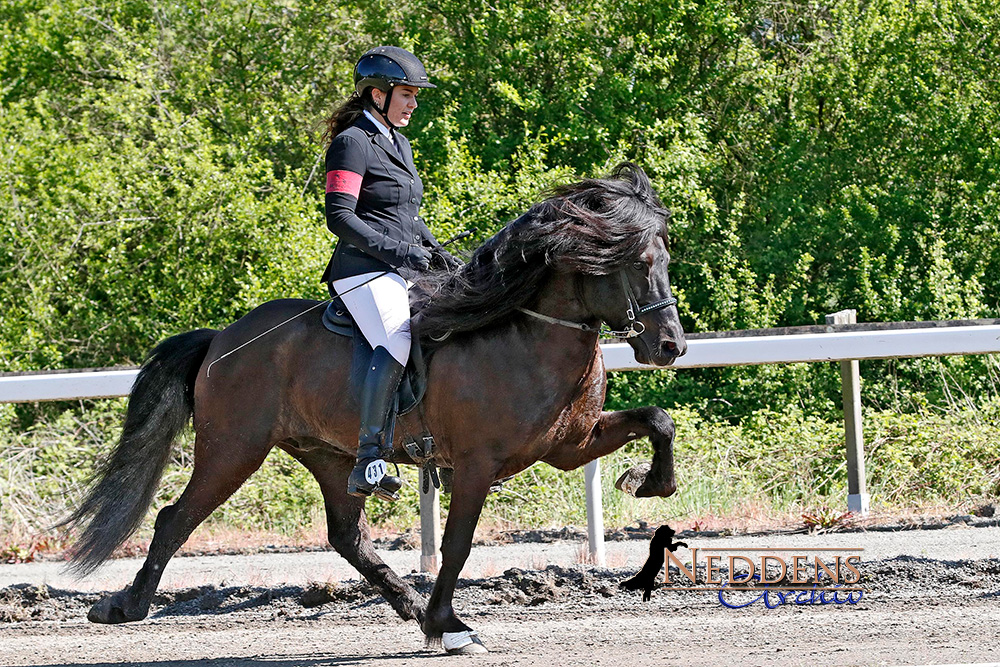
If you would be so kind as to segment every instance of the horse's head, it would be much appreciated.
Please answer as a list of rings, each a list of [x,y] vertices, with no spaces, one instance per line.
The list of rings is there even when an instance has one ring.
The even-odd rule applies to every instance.
[[[625,162],[604,179],[588,179],[554,188],[549,197],[509,224],[477,250],[470,261],[457,275],[448,275],[443,283],[429,288],[430,297],[420,312],[420,332],[426,341],[442,341],[453,333],[472,331],[511,319],[518,312],[558,325],[594,332],[594,320],[601,320],[630,342],[637,361],[664,367],[686,352],[686,342],[668,277],[667,224],[668,215],[642,168]],[[558,289],[543,299],[553,275],[561,275]],[[544,312],[534,312],[528,308],[541,308]]]
[[[585,280],[584,297],[592,312],[633,348],[636,360],[641,363],[662,366],[670,365],[688,350],[677,307],[677,301],[672,295],[668,270],[670,258],[664,231],[654,236],[641,253],[632,261],[621,266],[617,272],[597,277],[589,277]]]
[[[556,190],[556,196],[536,208],[551,208],[550,218],[560,221],[560,232],[568,238],[561,244],[560,263],[578,274],[578,293],[589,315],[603,321],[617,336],[627,339],[639,363],[666,366],[686,352],[687,346],[668,275],[667,222],[669,211],[664,208],[644,171],[634,164],[622,163],[605,179],[591,179]]]

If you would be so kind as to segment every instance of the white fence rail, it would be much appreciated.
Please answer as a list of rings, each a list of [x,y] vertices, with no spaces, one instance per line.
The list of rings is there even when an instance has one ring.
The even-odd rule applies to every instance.
[[[85,398],[107,398],[127,396],[138,373],[138,369],[126,369],[57,373],[50,373],[34,375],[17,375],[0,377],[0,403],[69,400]]]
[[[1000,325],[870,331],[860,331],[743,337],[725,337],[689,340],[687,354],[677,360],[672,369],[806,362],[828,362],[832,361],[995,353],[1000,352]],[[30,402],[127,396],[138,370],[126,369],[19,375],[0,377],[0,402]],[[635,361],[630,347],[624,343],[609,343],[601,345],[607,370],[658,370],[652,366],[644,366]]]
[[[807,362],[824,362],[954,355],[1000,353],[1000,323],[989,324],[963,323],[971,326],[928,327],[919,323],[893,323],[881,325],[857,325],[853,327],[884,326],[890,329],[870,331],[848,330],[851,326],[830,327],[827,333],[794,333],[780,335],[720,336],[688,340],[688,353],[670,368],[676,369]],[[30,402],[127,396],[139,370],[126,369],[0,376],[0,402]],[[586,467],[590,553],[596,563],[603,564],[603,526],[600,498],[600,467],[597,460]],[[626,343],[609,343],[601,345],[607,370],[658,370],[638,363]],[[861,487],[849,489],[858,504],[851,509],[867,510],[863,471],[863,443],[857,442],[856,460],[851,467],[851,485]],[[428,515],[421,523],[438,525],[436,489],[421,496],[421,510]],[[423,549],[421,564],[423,570],[436,570],[437,539],[432,530]],[[860,416],[844,409],[852,414],[846,425],[848,432],[860,433]],[[853,311],[841,311],[838,322],[853,316]],[[849,394],[845,375],[845,402]],[[919,328],[903,328],[908,324]],[[853,401],[859,401],[855,391]]]
[[[703,339],[689,341],[688,353],[676,361],[672,368],[696,368],[806,362],[819,362],[993,353],[1000,352],[1000,325],[988,325],[872,331],[863,331]],[[626,343],[602,345],[607,370],[622,370],[655,369],[635,362],[631,349]]]

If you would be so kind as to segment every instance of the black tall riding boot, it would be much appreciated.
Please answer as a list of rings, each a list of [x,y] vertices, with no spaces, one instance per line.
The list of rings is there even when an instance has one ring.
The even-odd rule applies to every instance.
[[[405,367],[400,365],[384,347],[375,347],[361,393],[359,446],[357,454],[357,462],[348,479],[348,494],[364,498],[375,493],[381,497],[394,500],[396,492],[401,488],[403,482],[400,478],[387,474],[387,464],[381,457],[388,456],[392,446],[391,442],[384,442],[389,413],[393,405],[394,396]]]

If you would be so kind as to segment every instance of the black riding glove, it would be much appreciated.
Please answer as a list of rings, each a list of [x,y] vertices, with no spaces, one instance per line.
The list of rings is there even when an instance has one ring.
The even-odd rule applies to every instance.
[[[458,259],[441,246],[433,247],[432,253],[434,257],[433,263],[436,267],[439,266],[444,269],[453,272],[461,268],[465,264]]]
[[[407,249],[404,261],[407,267],[421,271],[425,271],[429,269],[433,258],[431,252],[421,245],[410,244]]]

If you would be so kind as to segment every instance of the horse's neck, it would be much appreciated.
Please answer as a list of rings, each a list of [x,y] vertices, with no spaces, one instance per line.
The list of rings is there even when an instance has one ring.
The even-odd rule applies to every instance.
[[[555,274],[540,291],[533,304],[527,306],[537,312],[553,317],[571,322],[581,323],[585,322],[593,324],[593,318],[579,297],[574,274]]]
[[[530,341],[526,351],[536,358],[540,369],[566,377],[578,376],[582,378],[591,366],[593,357],[597,352],[597,334],[528,317],[526,323]],[[551,317],[576,323],[598,324],[578,297],[573,275],[557,274],[543,288],[535,301],[527,306],[531,310]]]

